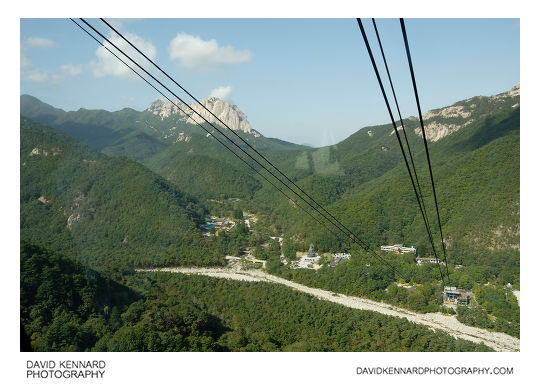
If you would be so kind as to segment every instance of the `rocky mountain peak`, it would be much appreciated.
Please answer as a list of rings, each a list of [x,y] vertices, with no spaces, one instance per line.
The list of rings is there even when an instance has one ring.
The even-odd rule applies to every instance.
[[[159,99],[152,102],[152,103],[149,108],[150,110],[161,109],[161,107],[166,103]]]
[[[518,82],[516,86],[515,86],[508,92],[509,96],[519,96],[520,94],[520,82]]]
[[[479,96],[458,102],[450,106],[438,109],[428,111],[423,117],[425,126],[426,136],[429,141],[435,142],[455,132],[481,118],[487,114],[499,109],[510,108],[518,108],[520,100],[520,83],[516,83],[518,84],[508,91],[488,97],[484,96]],[[415,133],[420,136],[422,135],[417,118],[414,118],[415,124]]]
[[[179,102],[175,102],[182,108],[183,112],[174,104],[157,100],[152,103],[148,109],[148,111],[160,116],[162,120],[174,115],[176,115],[185,121],[190,124],[202,123],[205,119],[212,123],[217,123],[221,125],[220,120],[227,125],[233,130],[238,130],[258,137],[261,135],[254,130],[248,121],[246,115],[235,105],[230,105],[227,101],[214,97],[210,97],[201,101],[202,106],[197,103],[193,103],[189,104],[190,108]],[[206,110],[207,108],[212,114]]]

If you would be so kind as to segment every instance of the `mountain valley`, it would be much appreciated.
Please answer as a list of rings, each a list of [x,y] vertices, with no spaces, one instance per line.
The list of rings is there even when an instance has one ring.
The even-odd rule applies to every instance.
[[[344,235],[335,235],[306,214],[306,210],[321,218],[285,188],[285,197],[256,172],[275,180],[237,149],[256,171],[249,167],[198,126],[193,112],[184,113],[173,104],[155,100],[144,112],[127,109],[114,112],[95,110],[62,111],[28,95],[21,96],[20,158],[21,284],[32,277],[74,270],[81,279],[62,281],[76,295],[68,307],[51,288],[32,283],[32,293],[25,291],[21,319],[34,350],[198,350],[267,351],[280,350],[459,351],[490,350],[484,345],[478,345],[395,318],[318,301],[302,293],[260,282],[231,282],[209,277],[138,273],[134,269],[189,266],[226,268],[231,262],[225,256],[243,257],[248,254],[266,262],[266,272],[293,282],[342,294],[367,298],[420,313],[453,314],[461,323],[519,337],[519,305],[510,293],[520,285],[520,84],[507,92],[489,97],[477,96],[425,113],[424,118],[448,259],[449,281],[441,281],[438,263],[417,264],[416,258],[434,256],[391,123],[362,128],[336,145],[314,148],[269,138],[253,128],[240,108],[215,97],[201,102],[375,251],[382,245],[415,245],[417,256],[380,253],[396,270],[389,269]],[[411,117],[403,120],[434,236],[438,241],[438,228],[429,175],[418,119]],[[298,253],[306,254],[311,243],[319,256],[348,252],[351,259],[334,266],[322,262],[319,269],[292,269]],[[455,286],[474,292],[473,306],[448,307],[441,304],[443,286]],[[202,232],[201,227],[210,215],[235,222],[230,230]],[[110,286],[121,285],[123,296],[119,298],[99,292],[93,277]],[[272,316],[285,308],[299,320],[299,325]],[[190,106],[222,130],[221,124],[197,105]],[[341,330],[327,314],[350,320]],[[361,324],[366,322],[379,324],[376,336]],[[199,122],[210,132],[223,140],[215,127]],[[244,269],[264,269],[254,263],[244,262]],[[231,134],[231,138],[247,152],[254,153]],[[319,339],[316,331],[323,328],[327,337]],[[435,244],[437,253],[443,254],[440,243]],[[72,345],[65,341],[77,334]],[[258,218],[248,224],[247,215]],[[399,330],[399,336],[390,336],[392,330]],[[61,329],[62,322],[73,328]]]

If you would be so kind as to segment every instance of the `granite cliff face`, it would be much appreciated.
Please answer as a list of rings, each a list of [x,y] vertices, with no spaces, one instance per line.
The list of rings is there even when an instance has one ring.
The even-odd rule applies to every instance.
[[[159,115],[163,119],[167,118],[173,115],[179,115],[185,117],[188,116],[180,110],[188,111],[189,109],[185,104],[180,102],[176,102],[177,105],[170,103],[164,102],[158,99],[152,103],[148,109],[151,112],[155,115]]]
[[[510,107],[514,108],[518,108],[520,103],[520,82],[509,91],[488,97],[482,96],[475,97],[462,101],[456,103],[448,107],[431,110],[423,116],[426,134],[426,138],[431,142],[435,142],[451,134],[481,118],[502,108]],[[412,118],[414,130],[417,135],[421,136],[422,134],[418,119]]]
[[[259,133],[253,129],[247,119],[247,116],[235,105],[231,105],[226,101],[213,97],[201,100],[203,107],[196,103],[189,104],[189,107],[182,103],[178,102],[175,104],[158,100],[152,103],[148,110],[155,115],[159,115],[162,120],[170,117],[175,116],[183,120],[187,123],[193,124],[205,122],[202,117],[212,123],[216,123],[222,125],[219,121],[220,120],[233,130],[241,131],[245,133],[251,134],[255,137],[260,137]],[[211,111],[216,117],[211,114],[204,107]]]

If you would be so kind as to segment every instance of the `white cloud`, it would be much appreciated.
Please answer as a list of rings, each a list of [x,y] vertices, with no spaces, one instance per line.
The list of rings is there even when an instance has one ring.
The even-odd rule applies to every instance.
[[[82,73],[83,72],[83,68],[82,64],[64,64],[60,66],[60,68],[62,73],[69,76],[76,76]]]
[[[98,61],[91,64],[94,76],[98,77],[111,76],[118,76],[123,77],[132,75],[132,71],[115,57],[104,47],[101,46],[95,51]],[[123,35],[152,60],[156,59],[157,50],[153,44],[134,34],[130,33],[124,33]],[[137,62],[144,63],[143,67],[148,66],[149,63],[127,43],[120,37],[109,37],[109,40]],[[121,58],[132,67],[136,67],[109,43],[104,41],[104,45]]]
[[[176,37],[172,39],[169,45],[169,52],[171,60],[179,60],[181,66],[190,69],[208,70],[215,69],[228,65],[250,61],[253,55],[249,50],[238,51],[233,47],[229,45],[220,47],[215,39],[205,41],[199,37],[190,35],[185,33],[178,33]]]
[[[83,65],[79,64],[65,64],[60,66],[60,72],[51,72],[35,66],[29,61],[26,58],[24,63],[21,57],[21,79],[32,82],[45,84],[45,83],[53,85],[59,84],[62,80],[68,76],[77,76],[83,72]]]
[[[28,47],[45,48],[49,48],[54,46],[55,45],[54,41],[51,40],[46,38],[38,37],[29,37],[24,41],[24,45]]]
[[[215,97],[217,98],[226,100],[229,96],[232,90],[232,86],[222,86],[212,90],[209,96],[210,97]]]
[[[28,51],[32,48],[49,48],[54,46],[55,44],[52,40],[40,37],[30,37],[21,42],[20,65],[20,78],[23,80],[36,83],[55,85],[59,83],[67,76],[75,76],[81,74],[83,71],[83,64],[65,64],[60,66],[59,71],[50,71],[34,65],[28,56]]]
[[[48,80],[49,76],[47,72],[43,71],[33,71],[33,72],[26,74],[25,79],[33,82],[42,83]]]
[[[20,66],[21,70],[24,70],[29,68],[33,65],[32,64],[29,58],[21,51],[20,60]]]
[[[36,68],[21,75],[23,79],[29,81],[36,83],[47,83],[52,85],[57,84],[61,81],[62,77],[60,75],[52,73],[52,74],[47,71],[37,68]]]

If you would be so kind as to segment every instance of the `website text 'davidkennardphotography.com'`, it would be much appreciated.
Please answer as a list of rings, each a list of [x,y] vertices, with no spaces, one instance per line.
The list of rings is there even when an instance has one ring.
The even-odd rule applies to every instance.
[[[358,366],[356,369],[356,375],[514,375],[514,367],[483,367],[449,366],[440,366],[430,367],[422,366],[400,367],[389,366],[385,367],[364,367]]]

